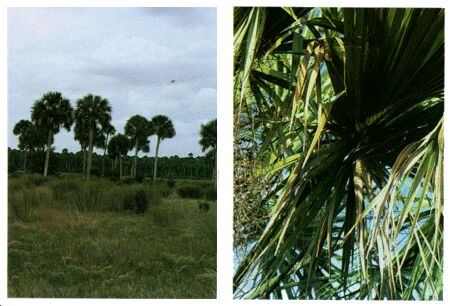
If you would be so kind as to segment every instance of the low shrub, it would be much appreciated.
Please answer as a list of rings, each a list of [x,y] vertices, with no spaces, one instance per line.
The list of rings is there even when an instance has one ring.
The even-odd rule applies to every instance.
[[[124,184],[134,184],[135,182],[135,180],[131,177],[124,177],[126,178],[122,178],[121,182]]]
[[[199,186],[185,185],[187,186],[178,187],[177,192],[180,197],[183,198],[198,199],[202,197],[203,195],[202,191],[201,190]]]
[[[100,169],[96,168],[91,168],[90,175],[93,176],[99,177],[101,176],[101,172]]]
[[[136,210],[135,208],[136,213],[143,213],[147,210],[148,204],[147,196],[146,195],[144,190],[142,189],[138,190],[137,190],[135,194],[135,198]]]
[[[145,178],[143,174],[141,173],[137,173],[136,176],[135,181],[139,183],[143,183],[144,182],[144,178]]]
[[[176,180],[173,178],[169,178],[167,182],[167,186],[172,189],[174,188],[176,184]]]
[[[200,211],[206,212],[210,210],[210,204],[206,201],[200,201],[199,203],[199,207]]]
[[[75,210],[80,212],[91,211],[114,211],[119,212],[125,210],[141,212],[145,211],[145,201],[149,207],[160,205],[162,197],[167,197],[171,192],[164,182],[155,185],[149,184],[116,184],[107,179],[97,178],[94,177],[89,180],[85,180],[78,176],[64,177],[57,179],[50,179],[47,184],[35,187],[34,182],[40,183],[39,179],[31,179],[27,176],[16,178],[10,178],[8,189],[9,204],[11,213],[10,216],[15,219],[26,219],[31,209],[37,206],[49,207],[61,210]]]

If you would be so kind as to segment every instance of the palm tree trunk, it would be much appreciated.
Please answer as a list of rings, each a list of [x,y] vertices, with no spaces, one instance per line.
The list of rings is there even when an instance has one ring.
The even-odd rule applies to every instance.
[[[46,156],[44,168],[44,176],[47,176],[48,170],[49,161],[51,146],[51,141],[53,136],[53,132],[50,128],[48,134],[47,147]]]
[[[104,162],[106,154],[107,148],[108,138],[109,134],[106,134],[106,137],[104,147],[104,152],[102,158],[102,168],[101,175],[103,178],[104,174]]]
[[[131,175],[133,179],[136,177],[137,163],[138,144],[138,139],[136,139],[135,148],[135,153],[133,162],[132,166]]]
[[[104,166],[105,154],[106,156],[105,149],[102,157],[101,173],[101,176],[104,177],[104,168],[105,168]]]
[[[122,180],[122,156],[120,156],[119,159],[120,167],[119,165],[120,168],[119,179]]]
[[[82,147],[83,155],[83,162],[82,175],[83,179],[85,177],[86,169],[86,147],[84,146]]]
[[[157,165],[158,153],[160,141],[160,137],[158,135],[157,140],[157,142],[155,152],[154,170],[153,176],[153,180],[154,182],[156,181],[157,171]]]
[[[217,177],[217,150],[215,147],[214,151],[215,150],[213,154],[214,161],[213,178],[213,182],[216,183]]]
[[[23,165],[24,170],[24,174],[26,174],[26,170],[27,160],[27,150],[25,150],[24,163],[24,167]]]
[[[92,160],[93,142],[93,138],[94,130],[92,126],[89,131],[89,148],[88,152],[87,169],[86,177],[89,181],[90,177],[90,173],[92,164]]]

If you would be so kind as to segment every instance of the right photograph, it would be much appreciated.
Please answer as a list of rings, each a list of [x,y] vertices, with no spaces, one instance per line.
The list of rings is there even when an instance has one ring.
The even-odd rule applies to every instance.
[[[235,7],[234,12],[234,268],[233,288],[235,299],[380,300],[443,300],[443,225],[444,87],[444,8],[363,8]]]

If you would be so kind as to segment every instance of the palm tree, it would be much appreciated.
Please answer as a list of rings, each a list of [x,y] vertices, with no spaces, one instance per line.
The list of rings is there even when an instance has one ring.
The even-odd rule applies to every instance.
[[[24,151],[24,164],[23,168],[25,174],[27,170],[27,158],[28,154],[36,148],[45,146],[47,138],[44,130],[37,127],[31,121],[27,120],[21,120],[16,123],[13,129],[13,134],[19,137],[19,143],[18,145],[19,149]]]
[[[134,115],[128,119],[125,125],[125,135],[129,137],[130,141],[133,145],[134,150],[135,150],[133,163],[132,166],[131,175],[134,179],[136,177],[137,165],[137,154],[141,149],[144,153],[149,151],[149,142],[148,137],[153,134],[153,124],[146,119],[142,116],[138,115]]]
[[[95,96],[90,93],[77,101],[77,106],[75,112],[75,116],[76,120],[80,120],[88,131],[88,155],[86,177],[88,179],[90,178],[90,174],[92,163],[92,153],[94,145],[94,138],[97,133],[101,133],[102,129],[110,127],[111,115],[112,110],[108,100],[99,96]]]
[[[82,154],[83,152],[83,161],[82,176],[86,178],[86,156],[87,150],[86,150],[89,146],[89,127],[82,116],[75,116],[74,135],[74,139],[80,143]],[[94,135],[93,146],[98,147],[103,147],[105,144],[105,136],[98,130],[96,130]]]
[[[105,139],[103,145],[102,143],[102,148],[103,146],[104,150],[102,158],[102,176],[104,176],[104,162],[105,156],[107,153],[107,151],[109,136],[115,134],[116,132],[115,128],[111,125],[110,124],[106,126],[101,130],[102,135],[104,135]]]
[[[51,148],[53,141],[53,136],[58,133],[61,127],[62,127],[69,131],[73,122],[73,110],[68,99],[64,98],[60,92],[49,92],[44,94],[41,99],[35,101],[32,107],[31,119],[37,126],[42,128],[46,131],[47,137],[47,142],[46,146],[47,148],[44,169],[44,176],[47,176],[48,167]]]
[[[200,130],[200,139],[199,143],[202,148],[203,153],[208,150],[212,156],[214,164],[214,169],[212,178],[215,182],[216,178],[217,160],[216,154],[217,156],[217,118],[206,123],[201,125]]]
[[[83,121],[82,118],[75,118],[74,133],[74,139],[80,143],[81,149],[83,156],[83,160],[82,175],[84,178],[86,171],[86,149],[88,145],[89,139],[89,133],[86,128],[86,126]]]
[[[117,164],[117,160],[119,159],[120,169],[119,176],[121,180],[122,178],[122,157],[126,155],[129,150],[130,150],[131,144],[128,138],[124,135],[120,133],[112,137],[108,144],[108,153],[115,161],[115,165]]]
[[[173,138],[176,133],[172,122],[167,116],[161,115],[157,115],[152,118],[152,121],[154,133],[157,137],[157,141],[155,151],[155,157],[153,177],[153,181],[156,181],[157,171],[157,165],[159,146],[161,140],[166,139]]]
[[[235,120],[235,243],[245,250],[234,278],[235,296],[247,298],[281,298],[284,294],[290,298],[321,299],[442,299],[443,159],[444,9],[348,8],[341,9],[281,8],[236,8],[235,13]]]

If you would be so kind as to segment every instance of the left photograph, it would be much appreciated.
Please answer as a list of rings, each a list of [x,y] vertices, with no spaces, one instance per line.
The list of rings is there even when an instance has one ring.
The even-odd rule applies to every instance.
[[[8,197],[8,297],[73,298],[216,298],[216,223],[217,219],[216,162],[217,115],[216,106],[216,8],[8,8]]]

